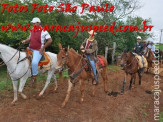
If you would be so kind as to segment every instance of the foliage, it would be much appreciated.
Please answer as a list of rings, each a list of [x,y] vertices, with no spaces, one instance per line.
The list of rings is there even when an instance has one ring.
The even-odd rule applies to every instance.
[[[134,10],[138,8],[139,8],[138,2],[134,2],[138,0],[134,0],[132,1],[124,0],[120,0],[114,1],[115,9],[113,13],[108,12],[108,13],[101,12],[101,14],[94,13],[84,14],[80,16],[75,13],[66,14],[53,11],[49,13],[39,12],[35,11],[34,13],[31,13],[32,7],[30,1],[31,0],[24,0],[24,3],[20,2],[20,0],[0,0],[0,4],[4,3],[8,3],[10,6],[13,5],[18,4],[18,6],[22,6],[26,5],[29,6],[27,12],[20,12],[14,13],[13,11],[11,12],[6,11],[0,15],[0,26],[9,24],[16,25],[18,24],[25,25],[30,23],[33,17],[39,17],[41,20],[41,24],[42,26],[47,25],[77,25],[78,20],[79,21],[81,26],[82,25],[110,25],[114,20],[116,23],[116,28],[120,25],[134,25],[140,27],[142,27],[141,22],[142,24],[143,18],[139,17],[130,17],[129,14]],[[139,32],[118,32],[114,35],[110,32],[98,32],[96,39],[98,42],[99,50],[99,54],[104,54],[104,47],[107,45],[112,48],[113,42],[117,42],[117,52],[121,52],[124,48],[132,49],[133,46],[136,41],[136,38],[139,34],[144,39],[145,39],[151,35],[146,32],[141,33]],[[66,47],[69,46],[68,45],[76,50],[79,50],[80,45],[85,38],[89,36],[87,32],[79,32],[76,38],[71,37],[76,33],[74,32],[58,32],[60,31],[55,32],[54,30],[49,32],[53,40],[52,45],[46,49],[52,52],[57,53],[58,53],[58,43],[61,42],[65,48]],[[4,31],[0,31],[0,43],[6,44],[11,46],[16,47],[20,44],[21,41],[29,37],[30,31],[21,31],[20,29],[17,31],[12,31],[10,30],[6,32]],[[38,3],[40,5],[51,4],[55,1],[49,0],[33,0],[32,2],[34,3]],[[109,2],[109,5],[112,5],[108,0],[102,1],[97,0],[97,4],[103,6],[107,2]],[[148,20],[148,24],[152,23],[150,22],[152,21]],[[80,1],[76,1],[80,3],[82,2]],[[88,0],[88,2],[92,2],[90,1]],[[2,11],[2,7],[1,5],[1,9]]]

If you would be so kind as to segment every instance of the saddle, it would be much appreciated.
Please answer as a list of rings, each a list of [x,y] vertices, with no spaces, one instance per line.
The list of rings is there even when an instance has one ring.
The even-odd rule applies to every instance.
[[[87,71],[91,71],[91,65],[88,59],[87,58],[83,58],[85,59],[82,61],[83,66],[86,66],[84,67],[85,71],[89,72]],[[100,69],[104,67],[105,67],[104,61],[102,59],[102,57],[101,59],[98,55],[97,57],[96,64],[96,68]]]
[[[148,67],[148,63],[145,57],[143,55],[142,57],[139,55],[135,53],[133,53],[135,56],[138,62],[139,68],[144,68],[142,67],[147,68]],[[143,61],[142,63],[142,59],[143,57]],[[143,63],[144,63],[144,64],[143,65]]]
[[[38,65],[41,70],[43,68],[47,70],[51,67],[49,67],[51,60],[50,62],[50,57],[48,56],[46,52],[44,52],[44,54],[40,60],[39,64]],[[29,60],[30,65],[32,63],[33,53],[30,49],[27,48],[26,51],[27,57]]]

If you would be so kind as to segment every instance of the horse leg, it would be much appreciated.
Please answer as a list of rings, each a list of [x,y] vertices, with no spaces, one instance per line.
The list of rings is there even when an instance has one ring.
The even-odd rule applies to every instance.
[[[139,80],[139,85],[141,85],[141,77],[142,77],[140,73],[141,72],[138,72]]]
[[[104,92],[107,93],[108,92],[107,85],[107,79],[108,81],[107,72],[107,68],[106,68],[102,70],[104,71],[100,73],[102,74],[101,75],[103,79],[104,87]]]
[[[136,79],[136,74],[134,74],[133,79],[133,84],[132,88],[134,88]]]
[[[59,73],[59,80],[60,82],[63,81],[63,75],[61,71]]]
[[[124,92],[124,90],[126,82],[126,72],[125,74],[124,81],[123,82],[123,86],[120,93],[123,94]]]
[[[52,77],[54,80],[55,85],[54,92],[57,92],[58,86],[57,80],[55,74],[53,74]]]
[[[18,92],[19,92],[23,99],[27,99],[27,97],[24,93],[23,95],[23,91],[27,78],[29,77],[27,76],[25,77],[24,77],[20,79],[20,83]]]
[[[12,81],[13,85],[14,95],[14,100],[10,103],[12,104],[16,104],[14,103],[18,100],[17,93],[17,89],[18,81]]]
[[[129,86],[129,90],[131,90],[132,85],[133,75],[131,75],[130,85]]]
[[[66,107],[65,106],[67,103],[69,99],[71,91],[73,85],[70,80],[69,78],[68,80],[68,87],[66,96],[64,102],[62,103],[62,107]]]
[[[94,97],[96,92],[97,86],[98,85],[94,85],[93,88],[92,96]]]
[[[80,87],[81,95],[80,102],[82,103],[84,100],[84,89],[85,85],[84,80],[80,80]]]
[[[41,97],[44,93],[50,82],[51,78],[54,73],[54,69],[48,71],[48,76],[44,87],[41,92],[40,92],[38,97]]]

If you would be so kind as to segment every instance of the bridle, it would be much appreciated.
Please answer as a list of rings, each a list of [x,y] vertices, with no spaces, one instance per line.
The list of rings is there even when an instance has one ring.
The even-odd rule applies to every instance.
[[[136,59],[135,56],[129,64],[126,63],[125,62],[124,67],[127,67],[131,65],[134,59]],[[126,62],[127,62],[127,61],[126,60]]]
[[[68,73],[70,78],[70,81],[74,86],[76,83],[79,82],[79,80],[76,81],[76,82],[73,82],[75,80],[75,78],[80,75],[81,72],[84,70],[85,66],[87,65],[87,63],[84,66],[82,66],[82,68],[79,71],[76,72],[76,70],[73,71],[73,72],[70,72],[69,68],[67,69],[68,70]],[[66,57],[64,59],[63,63],[62,63],[62,68],[63,66],[66,65],[66,62],[69,57],[68,51],[66,51]],[[83,58],[81,57],[80,61],[79,62],[75,69],[77,69],[79,66]],[[62,72],[66,70],[62,70]],[[74,64],[73,65],[74,65]],[[76,73],[75,72],[76,72]]]

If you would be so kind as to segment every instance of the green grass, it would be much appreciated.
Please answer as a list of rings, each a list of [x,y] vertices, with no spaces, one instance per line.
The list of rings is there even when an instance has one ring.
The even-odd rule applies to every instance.
[[[160,112],[160,115],[159,122],[163,122],[163,112]]]
[[[163,50],[163,45],[157,45],[155,46],[161,50]]]
[[[121,70],[121,67],[114,65],[108,65],[108,70],[112,72],[116,72]]]
[[[7,90],[8,92],[8,90],[12,90],[12,86],[13,88],[12,83],[12,82],[9,75],[7,78],[7,70],[6,66],[2,66],[4,67],[0,67],[0,92]],[[46,73],[38,75],[37,80],[37,82],[40,82],[45,83],[45,82],[47,78],[47,71]],[[114,72],[122,70],[121,69],[121,68],[115,65],[108,65],[108,69],[110,72]],[[69,77],[67,69],[64,73],[63,71],[63,78],[67,78]],[[56,77],[59,78],[59,74],[57,72]],[[29,78],[28,78],[27,82],[31,79]]]

